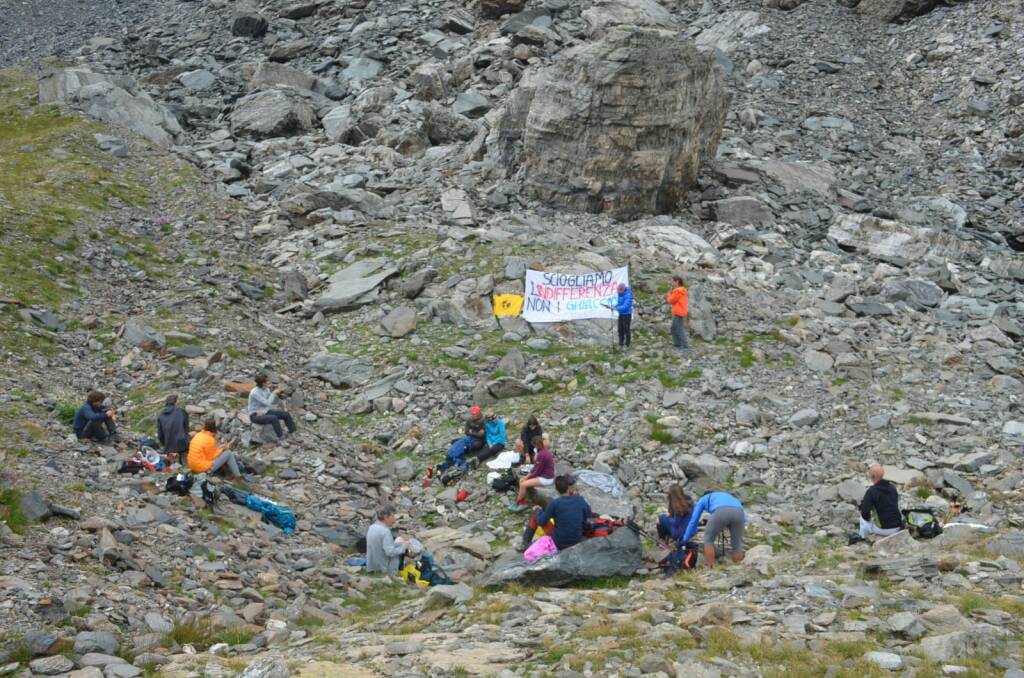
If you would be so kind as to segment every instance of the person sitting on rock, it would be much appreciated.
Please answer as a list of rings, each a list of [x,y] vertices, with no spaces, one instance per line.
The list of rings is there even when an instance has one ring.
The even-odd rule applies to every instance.
[[[509,505],[510,510],[519,511],[526,508],[526,497],[530,488],[540,486],[549,486],[554,483],[555,473],[555,461],[543,437],[537,436],[532,441],[532,446],[537,450],[534,464],[528,475],[519,482],[519,490],[516,501]]]
[[[506,428],[505,421],[492,411],[487,414],[485,420],[485,446],[473,455],[470,462],[473,466],[477,466],[501,453],[507,445]]]
[[[105,442],[117,438],[116,413],[110,405],[105,405],[106,395],[101,392],[94,390],[87,394],[86,401],[75,413],[72,424],[75,435],[79,440],[88,439],[98,442]]]
[[[177,454],[180,465],[185,466],[190,443],[189,432],[189,418],[187,412],[177,406],[178,395],[172,395],[167,397],[164,408],[157,417],[157,434],[158,440],[165,453]]]
[[[292,415],[283,409],[275,409],[280,403],[281,388],[271,391],[269,378],[264,373],[258,373],[254,379],[256,386],[250,391],[248,399],[248,412],[251,423],[262,425],[271,425],[279,441],[283,439],[284,435],[280,422],[284,421],[289,433],[295,433],[296,427]]]
[[[211,417],[204,420],[203,429],[192,437],[189,447],[187,460],[190,470],[195,473],[204,473],[213,474],[226,469],[235,480],[242,476],[236,456],[229,449],[231,442],[219,447],[216,440],[217,426],[216,420]]]
[[[746,517],[742,504],[737,498],[727,492],[711,492],[702,496],[694,508],[682,540],[684,544],[692,540],[696,532],[703,513],[707,512],[709,516],[704,533],[703,551],[706,564],[710,567],[714,566],[716,561],[715,541],[725,528],[729,530],[733,562],[741,562],[745,556],[743,541]]]
[[[657,533],[660,539],[673,541],[677,549],[687,544],[684,538],[694,507],[694,501],[683,490],[678,484],[672,484],[669,488],[667,495],[668,513],[658,516]]]
[[[861,539],[865,539],[870,535],[889,536],[898,532],[903,529],[903,521],[899,506],[899,496],[897,488],[889,481],[884,479],[884,469],[881,464],[875,463],[868,468],[868,477],[872,484],[865,493],[860,506],[859,534]],[[877,516],[877,523],[873,521],[873,514]]]
[[[523,536],[522,550],[525,551],[530,545],[537,526],[547,525],[549,521],[554,520],[554,529],[551,536],[560,552],[583,541],[583,531],[587,520],[593,513],[587,501],[581,496],[571,491],[572,481],[568,476],[560,475],[553,480],[558,497],[549,502],[545,508],[535,507],[534,519],[527,527]]]
[[[397,520],[394,508],[390,506],[384,506],[376,512],[376,521],[368,528],[366,536],[366,568],[368,572],[379,572],[393,575],[398,573],[403,567],[404,556],[408,546],[406,540],[401,537],[395,538],[392,533],[392,528]]]
[[[475,405],[470,408],[469,417],[466,421],[464,433],[468,437],[472,439],[468,453],[474,453],[483,449],[486,444],[486,432],[485,421],[480,407]]]
[[[532,464],[535,462],[536,449],[533,445],[533,439],[537,437],[543,437],[543,431],[536,416],[530,416],[521,431],[519,440],[515,442],[515,451],[519,453],[523,461]]]

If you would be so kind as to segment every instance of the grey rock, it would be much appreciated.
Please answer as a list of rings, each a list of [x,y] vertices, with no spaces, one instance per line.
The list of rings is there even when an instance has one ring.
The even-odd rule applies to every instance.
[[[617,529],[611,536],[588,539],[553,556],[545,557],[531,563],[525,560],[520,553],[512,552],[498,559],[481,577],[479,583],[485,586],[495,586],[510,582],[557,587],[596,578],[633,575],[642,565],[642,547],[639,537],[630,527]]]
[[[954,489],[960,494],[963,499],[970,499],[974,493],[974,489],[971,483],[955,472],[949,469],[944,469],[942,473],[942,480],[945,485]]]
[[[913,612],[898,612],[887,620],[888,627],[891,632],[901,637],[911,640],[917,640],[926,634],[927,628],[923,623]]]
[[[172,516],[162,509],[154,505],[150,505],[138,510],[132,511],[126,517],[125,522],[128,527],[138,527],[144,525],[158,525],[171,523],[174,520]]]
[[[174,627],[172,623],[164,616],[156,612],[150,612],[145,615],[144,620],[145,624],[151,631],[159,633],[170,633]]]
[[[452,110],[457,114],[466,116],[472,118],[479,117],[485,114],[492,106],[490,102],[485,96],[474,90],[468,90],[459,95],[452,106]]]
[[[525,372],[526,364],[524,355],[517,349],[511,349],[497,362],[496,369],[507,373],[513,376],[520,376]]]
[[[411,459],[403,458],[395,461],[391,470],[399,480],[408,481],[412,479],[418,475],[419,470],[416,464]]]
[[[314,531],[322,537],[327,542],[338,545],[345,549],[354,549],[359,540],[363,538],[364,534],[349,525],[341,525],[334,527],[315,527]]]
[[[129,157],[129,152],[127,144],[122,138],[112,135],[96,133],[94,137],[100,150],[116,158],[125,158]]]
[[[242,67],[242,72],[248,91],[253,91],[272,88],[276,86],[283,86],[298,90],[312,90],[316,85],[316,78],[306,72],[291,66],[270,61],[253,64],[247,64]]]
[[[653,0],[598,0],[592,6],[581,13],[586,26],[587,34],[592,37],[598,37],[614,26],[638,27],[672,29],[676,26],[676,22],[670,12]]]
[[[892,22],[900,20],[906,20],[927,13],[943,2],[940,0],[862,0],[856,7],[859,13],[887,22]]]
[[[245,670],[241,673],[240,678],[288,678],[290,674],[288,667],[282,660],[270,658],[261,658],[255,660],[247,666]]]
[[[113,655],[94,652],[89,652],[79,658],[78,662],[80,666],[87,667],[98,667],[102,668],[114,664],[126,664],[126,660],[121,657]]]
[[[986,544],[985,549],[990,552],[998,555],[1002,555],[1011,558],[1018,558],[1024,555],[1024,532],[1014,531],[1010,532],[1006,532],[994,538]]]
[[[186,345],[175,346],[168,349],[169,353],[177,357],[190,359],[200,357],[203,353],[203,347],[195,344],[184,344]]]
[[[22,637],[21,642],[24,647],[34,656],[41,656],[50,654],[55,645],[60,639],[59,635],[43,630],[30,630]]]
[[[155,351],[163,349],[166,345],[166,340],[165,336],[146,323],[143,319],[137,318],[132,318],[127,321],[124,326],[122,337],[127,344],[131,346],[141,348],[148,351]]]
[[[819,412],[811,408],[807,408],[798,411],[789,417],[788,421],[790,425],[800,428],[812,426],[818,422],[820,418]]]
[[[772,210],[758,199],[747,196],[739,196],[710,202],[711,215],[714,220],[738,226],[761,225],[769,225],[774,223],[775,219]]]
[[[313,356],[306,364],[306,369],[309,374],[330,383],[335,387],[342,386],[354,387],[362,385],[369,381],[373,374],[373,367],[363,359],[339,353],[323,353]]]
[[[217,79],[215,75],[209,71],[204,69],[189,71],[182,74],[176,79],[187,89],[194,91],[200,91],[212,88],[217,83]]]
[[[308,282],[305,275],[297,268],[288,268],[281,271],[281,283],[285,296],[291,301],[300,301],[308,298]]]
[[[859,504],[863,497],[866,491],[864,483],[856,479],[847,479],[838,484],[837,491],[840,497],[846,501]]]
[[[496,19],[509,14],[513,14],[522,11],[526,4],[526,0],[480,0],[477,4],[477,11],[481,17],[487,19]]]
[[[430,587],[427,596],[427,605],[448,605],[464,603],[472,599],[474,592],[472,587],[462,583],[458,583],[450,585],[441,585]]]
[[[415,330],[417,325],[417,317],[415,308],[408,306],[399,306],[394,309],[382,319],[381,324],[385,331],[393,338],[400,338],[409,334]]]
[[[21,495],[19,503],[19,509],[27,521],[43,521],[50,517],[52,513],[50,505],[40,493],[34,489]]]
[[[22,309],[20,312],[22,317],[43,327],[51,331],[63,331],[65,326],[58,316],[49,311],[41,309]]]
[[[403,295],[409,299],[414,299],[418,297],[425,287],[436,279],[437,275],[437,270],[429,267],[417,271],[405,279],[402,283],[400,288]]]
[[[761,419],[761,414],[758,408],[744,403],[736,407],[735,416],[737,424],[745,426],[754,426],[759,424]]]
[[[143,674],[142,669],[127,663],[109,664],[104,670],[104,678],[137,678]]]
[[[75,654],[80,655],[84,655],[88,653],[98,653],[110,655],[116,655],[120,645],[115,635],[109,632],[101,631],[94,632],[92,631],[82,631],[76,635],[73,648]]]
[[[371,80],[377,77],[383,68],[384,64],[377,60],[366,57],[357,57],[352,59],[342,73],[342,78],[346,81],[360,81]]]
[[[357,262],[333,274],[328,280],[327,290],[314,302],[315,309],[326,312],[333,312],[353,309],[372,302],[377,298],[379,286],[388,279],[397,274],[398,270],[383,259],[370,259]]]
[[[276,88],[250,94],[238,100],[230,116],[231,129],[235,134],[260,139],[288,136],[308,132],[315,128],[317,120],[316,113],[308,101],[293,91],[286,88]]]
[[[714,155],[730,98],[721,73],[711,56],[699,53],[690,42],[674,33],[651,29],[617,28],[610,29],[600,40],[563,51],[559,62],[523,78],[499,126],[511,142],[522,137],[521,161],[525,169],[525,188],[531,196],[544,202],[592,212],[607,212],[622,219],[645,213],[664,213],[673,210],[685,194],[702,162]],[[508,164],[516,165],[516,153],[512,149],[504,156]]]
[[[1008,634],[1005,630],[988,624],[978,623],[966,629],[942,635],[927,637],[920,642],[919,648],[925,657],[934,662],[942,663],[961,658],[965,658],[980,654],[987,654],[997,650],[1003,645],[1005,638]]]
[[[883,669],[894,671],[900,670],[904,664],[902,657],[892,652],[874,651],[870,651],[864,655],[864,660],[869,663],[878,666]]]
[[[912,280],[888,280],[883,286],[880,296],[889,302],[902,301],[906,302],[917,308],[930,308],[938,306],[946,296],[944,291],[936,284],[927,280]]]
[[[810,369],[817,372],[826,372],[832,369],[834,362],[833,358],[829,354],[822,352],[813,350],[809,350],[804,353],[804,361],[806,366]]]
[[[528,384],[515,377],[505,376],[487,382],[486,387],[487,392],[495,399],[500,400],[517,397],[530,394],[534,392],[533,388]]]
[[[262,38],[266,33],[269,25],[267,20],[261,15],[247,7],[242,7],[237,15],[233,19],[231,30],[233,35],[241,37]]]
[[[37,659],[35,659],[29,662],[29,668],[34,674],[49,675],[55,675],[65,673],[73,669],[75,665],[71,660],[62,655],[56,655]]]

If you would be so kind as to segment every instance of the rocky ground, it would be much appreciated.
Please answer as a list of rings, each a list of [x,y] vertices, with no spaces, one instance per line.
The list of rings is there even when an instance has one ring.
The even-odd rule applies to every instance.
[[[19,64],[0,74],[0,413],[6,436],[0,448],[0,675],[141,676],[611,675],[730,676],[1021,676],[1024,542],[1021,497],[1024,188],[1023,8],[1021,2],[674,1],[270,2],[254,5],[203,0],[82,6],[1,2],[0,65]],[[639,522],[650,528],[669,484],[727,488],[743,500],[751,519],[748,562],[665,580],[650,571],[660,554],[648,540],[641,574],[562,589],[476,586],[483,571],[518,539],[520,523],[478,473],[455,488],[421,487],[423,467],[437,461],[472,403],[497,410],[517,425],[533,412],[542,419],[560,466],[610,471],[622,481]],[[239,506],[210,507],[161,492],[166,474],[117,475],[169,393],[178,393],[195,420],[213,413],[260,473],[252,488],[298,512],[298,531],[288,537]],[[491,293],[520,292],[527,265],[553,270],[598,270],[629,264],[639,308],[630,352],[611,350],[612,327],[601,320],[554,327],[492,317]],[[461,586],[425,593],[343,565],[378,504],[396,503],[403,528],[422,539]],[[906,505],[928,505],[965,523],[926,543],[898,537],[849,547],[869,461],[884,462]],[[259,443],[235,386],[262,368],[286,389],[302,430],[284,447]],[[120,446],[82,445],[69,436],[69,416],[90,387],[108,391],[127,431]],[[694,351],[682,357],[670,350],[663,294],[676,271],[690,282]],[[628,141],[651,149],[641,160],[585,134],[621,114],[620,135],[642,117],[652,132]],[[684,200],[651,217],[673,194],[644,172],[661,164],[696,182]],[[634,63],[644,78],[604,88],[612,54]],[[649,101],[682,80],[705,93],[704,104]]]

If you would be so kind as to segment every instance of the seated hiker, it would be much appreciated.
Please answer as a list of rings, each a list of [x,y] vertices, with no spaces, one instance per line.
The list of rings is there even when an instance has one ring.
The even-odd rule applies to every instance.
[[[285,436],[280,422],[284,421],[289,433],[295,433],[296,427],[292,415],[280,407],[281,388],[270,390],[270,381],[266,374],[258,373],[254,379],[256,386],[250,391],[248,399],[248,412],[251,422],[261,425],[271,425],[279,441]]]
[[[872,484],[865,493],[860,506],[859,534],[861,539],[866,539],[869,535],[888,536],[896,533],[903,529],[902,515],[899,508],[899,494],[895,486],[889,481],[884,479],[884,469],[881,464],[875,463],[868,468],[868,477]],[[877,524],[873,519],[873,513],[877,518]]]
[[[474,453],[484,448],[486,444],[486,434],[485,421],[480,407],[474,405],[470,409],[469,417],[466,422],[464,433],[467,437],[471,438],[470,448],[467,452]]]
[[[559,475],[554,480],[554,485],[559,495],[542,510],[538,510],[535,516],[535,525],[543,526],[553,519],[555,528],[550,535],[560,551],[579,543],[583,540],[583,532],[586,521],[592,514],[591,508],[584,498],[572,492],[570,478],[564,475]],[[535,528],[528,525],[523,536],[522,551],[529,547]]]
[[[724,529],[729,529],[732,558],[736,563],[742,561],[745,556],[743,541],[745,514],[741,502],[731,494],[724,492],[711,492],[702,496],[694,508],[683,536],[683,543],[691,541],[696,533],[700,519],[705,511],[709,516],[704,533],[703,549],[705,561],[708,566],[714,566],[716,561],[715,541]]]
[[[472,437],[464,436],[455,440],[446,453],[445,459],[436,467],[436,471],[441,474],[442,483],[446,484],[458,478],[467,468],[467,456],[472,444]],[[427,479],[432,478],[435,471],[434,467],[427,467]]]
[[[178,395],[172,395],[167,397],[164,408],[157,417],[157,438],[165,453],[178,455],[179,464],[185,465],[190,442],[189,433],[189,418],[187,412],[177,406]]]
[[[517,499],[509,506],[510,510],[516,511],[523,510],[526,506],[526,497],[529,489],[538,486],[549,486],[554,483],[555,471],[555,464],[554,459],[543,438],[539,436],[533,439],[532,444],[537,451],[534,465],[528,475],[519,482],[519,488]]]
[[[694,505],[692,498],[688,496],[678,484],[672,484],[667,492],[668,513],[658,516],[657,533],[659,538],[665,540],[671,540],[677,548],[684,546],[686,542],[683,538],[690,520]]]
[[[505,421],[493,412],[489,412],[485,419],[485,446],[473,455],[471,464],[478,465],[496,456],[504,450],[507,444],[506,433],[506,426]]]
[[[394,508],[390,506],[383,506],[376,512],[376,521],[368,528],[366,536],[366,567],[369,572],[380,572],[388,574],[397,574],[402,568],[407,546],[407,541],[403,537],[394,538],[392,532],[392,528],[397,520]]]
[[[536,416],[530,416],[520,433],[520,437],[515,444],[515,450],[520,453],[522,460],[532,464],[535,462],[536,449],[533,445],[533,439],[538,436],[543,437],[543,432]]]
[[[117,434],[115,410],[109,405],[105,405],[106,396],[101,392],[93,390],[87,394],[86,401],[76,412],[73,419],[73,429],[78,440],[89,439],[99,442],[116,439]]]
[[[212,417],[204,420],[203,430],[195,434],[190,442],[187,459],[190,470],[195,473],[205,473],[212,474],[225,469],[236,478],[240,478],[242,474],[236,456],[228,449],[232,443],[227,443],[222,447],[218,447],[216,439],[217,427],[216,420]]]

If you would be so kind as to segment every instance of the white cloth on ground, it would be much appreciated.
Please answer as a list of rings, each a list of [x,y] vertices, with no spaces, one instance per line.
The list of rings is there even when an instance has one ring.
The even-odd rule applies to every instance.
[[[513,464],[519,461],[519,453],[512,451],[506,451],[501,453],[494,459],[485,463],[487,467],[494,470],[502,470],[511,468]]]

